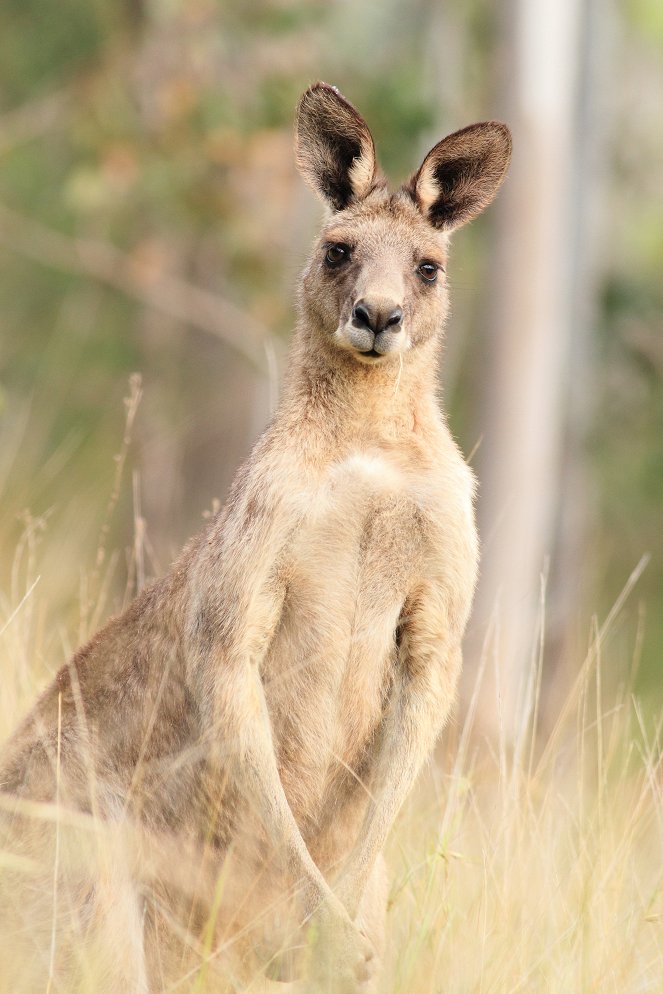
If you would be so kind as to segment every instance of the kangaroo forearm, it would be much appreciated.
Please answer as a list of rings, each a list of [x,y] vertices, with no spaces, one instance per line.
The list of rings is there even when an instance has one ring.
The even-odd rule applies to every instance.
[[[410,761],[399,778],[385,786],[369,809],[360,839],[348,861],[338,893],[340,899],[351,916],[355,915],[377,858],[383,849],[394,821],[417,775],[419,766]]]
[[[302,883],[305,891],[313,899],[322,899],[331,893],[322,874],[310,854],[287,800],[273,754],[261,743],[262,729],[256,727],[254,737],[238,769],[238,775],[253,807],[258,813],[269,840],[284,854],[291,876]]]
[[[234,764],[236,775],[251,809],[257,812],[267,837],[284,855],[291,878],[300,885],[302,903],[306,914],[312,913],[322,900],[333,899],[332,892],[310,854],[288,802],[279,773],[270,721],[261,680],[255,665],[248,664],[240,667],[233,681],[233,713],[241,718],[229,727],[224,718],[224,708],[217,717],[217,728],[235,733]]]
[[[374,777],[373,794],[358,841],[345,869],[338,893],[343,904],[351,915],[355,914],[378,855],[383,849],[392,826],[419,773],[433,746],[441,723],[436,715],[437,705],[433,696],[423,697],[405,692],[389,716],[382,738],[382,744]]]

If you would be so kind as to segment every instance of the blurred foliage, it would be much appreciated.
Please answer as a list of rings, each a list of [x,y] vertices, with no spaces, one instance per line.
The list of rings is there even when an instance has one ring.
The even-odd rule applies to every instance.
[[[215,498],[222,498],[236,466],[269,416],[270,375],[251,366],[224,340],[146,305],[139,292],[175,277],[227,299],[253,322],[284,341],[293,322],[293,291],[318,210],[294,170],[291,135],[293,112],[299,93],[317,77],[338,84],[371,123],[386,172],[401,181],[441,133],[497,113],[495,84],[500,24],[496,8],[485,0],[439,7],[430,0],[360,4],[296,0],[122,0],[114,5],[97,0],[5,0],[0,10],[0,205],[43,226],[0,239],[0,466],[2,582],[8,581],[26,510],[49,517],[48,533],[63,539],[42,543],[42,574],[61,597],[53,602],[65,618],[81,570],[88,569],[113,479],[129,373],[140,369],[145,383],[130,462],[140,473],[138,492],[154,550],[153,570],[163,568]],[[595,309],[592,423],[586,454],[596,500],[586,605],[608,605],[643,552],[654,557],[639,590],[649,613],[643,679],[653,688],[663,650],[663,456],[662,233],[660,108],[663,104],[661,6],[647,0],[625,0],[618,17],[619,86],[610,123],[610,161],[605,164],[609,201],[608,234],[601,259],[602,293]],[[458,238],[451,275],[455,313],[447,348],[445,388],[454,428],[468,451],[480,434],[473,419],[482,361],[479,325],[489,306],[482,292],[490,263],[483,219]],[[48,264],[48,229],[78,240],[107,243],[121,250],[137,291],[128,293],[90,275],[84,255],[73,265]],[[135,507],[127,478],[111,534],[110,545],[129,546]]]

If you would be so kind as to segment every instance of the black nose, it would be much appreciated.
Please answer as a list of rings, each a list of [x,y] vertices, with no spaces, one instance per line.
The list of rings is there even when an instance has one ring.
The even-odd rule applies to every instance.
[[[401,307],[396,307],[388,313],[382,330],[389,328],[395,331],[399,329],[396,327],[401,325],[403,314]]]
[[[402,308],[398,307],[388,309],[373,305],[369,301],[362,299],[354,305],[352,313],[353,321],[357,326],[366,328],[377,334],[389,328],[393,331],[399,331],[403,316]]]

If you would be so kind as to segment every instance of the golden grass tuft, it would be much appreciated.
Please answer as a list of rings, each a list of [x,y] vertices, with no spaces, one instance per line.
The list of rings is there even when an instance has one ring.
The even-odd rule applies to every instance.
[[[488,742],[474,728],[476,697],[445,736],[435,762],[428,767],[398,821],[388,848],[391,873],[388,953],[381,990],[385,994],[613,994],[663,992],[663,795],[661,773],[661,720],[646,719],[627,674],[621,688],[607,693],[602,686],[611,628],[639,574],[637,569],[602,628],[597,626],[576,679],[547,736],[538,731],[542,652],[534,659],[515,742]],[[22,932],[0,935],[0,994],[71,994],[58,981],[55,965],[66,953],[78,978],[77,992],[94,992],[107,968],[104,951],[85,945],[85,908],[67,907],[68,893],[59,880],[92,859],[98,873],[121,873],[122,839],[87,817],[76,818],[35,804],[24,813],[36,830],[52,826],[43,854],[49,865],[48,884],[37,897],[38,918],[22,922]],[[49,589],[38,579],[39,539],[66,547],[66,537],[50,535],[46,522],[27,519],[9,576],[9,589],[0,595],[0,658],[1,662],[0,737],[5,738],[80,637],[108,611],[109,566],[114,557],[105,555],[105,527],[88,584],[81,584],[79,630],[60,630],[55,640],[49,622]],[[165,990],[205,994],[220,989],[212,927],[191,948],[179,976]],[[0,903],[5,910],[18,902],[22,887],[36,886],[33,863],[19,852],[0,850]],[[128,558],[130,586],[143,569],[139,539]],[[284,985],[267,986],[257,977],[250,990],[288,990]],[[117,500],[118,476],[108,508],[110,515]]]

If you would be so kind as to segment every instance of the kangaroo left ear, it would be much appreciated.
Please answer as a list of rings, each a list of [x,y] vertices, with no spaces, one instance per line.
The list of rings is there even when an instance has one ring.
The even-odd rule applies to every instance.
[[[511,155],[511,135],[507,126],[498,122],[484,122],[467,127],[444,138],[429,152],[418,171],[412,178],[406,188],[421,210],[435,227],[450,231],[473,219],[493,200],[505,176]]]
[[[336,211],[343,210],[350,202],[362,200],[373,187],[377,170],[374,145],[370,130],[359,113],[334,87],[319,81],[302,95],[297,111],[295,144],[297,164],[304,177],[323,200]]]

